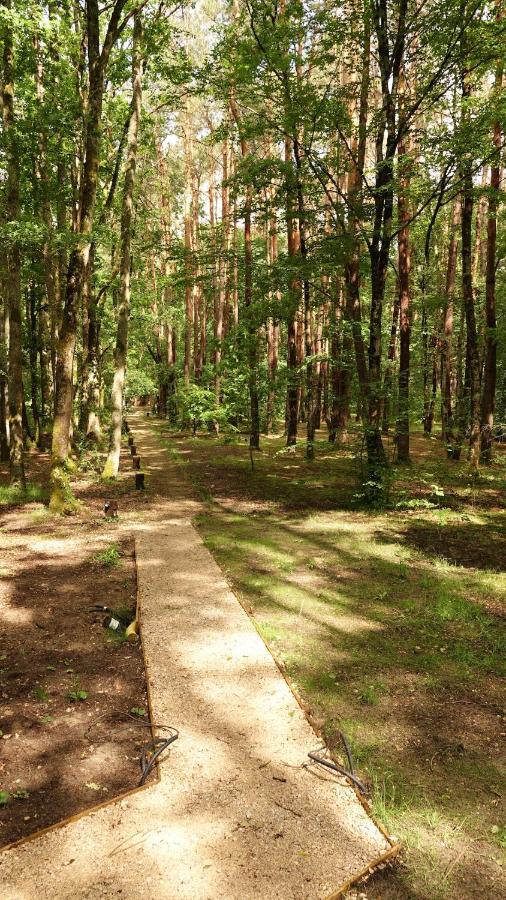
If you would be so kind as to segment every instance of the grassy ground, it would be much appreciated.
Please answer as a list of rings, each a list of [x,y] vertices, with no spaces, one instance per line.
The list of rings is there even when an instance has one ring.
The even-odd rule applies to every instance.
[[[359,772],[371,786],[373,809],[404,845],[403,861],[396,871],[375,877],[364,890],[367,897],[397,898],[498,897],[504,884],[504,776],[500,766],[500,741],[504,731],[500,705],[504,648],[501,620],[506,584],[506,536],[505,521],[506,455],[499,449],[496,463],[484,472],[479,483],[470,479],[466,464],[447,463],[437,442],[418,437],[414,442],[414,465],[394,470],[384,509],[373,512],[360,509],[356,446],[335,450],[321,440],[314,463],[306,463],[303,448],[284,452],[282,437],[263,439],[263,452],[255,454],[253,471],[245,440],[224,437],[165,435],[167,450],[185,464],[207,508],[197,522],[208,547],[212,550],[273,653],[307,706],[330,747],[339,748],[338,729],[347,733]]]

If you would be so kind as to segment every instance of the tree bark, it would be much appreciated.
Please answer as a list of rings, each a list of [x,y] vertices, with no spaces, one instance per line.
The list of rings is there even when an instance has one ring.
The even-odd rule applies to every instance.
[[[260,443],[260,430],[258,384],[258,336],[253,307],[253,255],[251,221],[252,209],[252,186],[248,183],[245,188],[244,209],[244,304],[248,338],[248,381],[250,404],[250,449],[259,449]],[[230,101],[230,108],[238,129],[242,156],[243,160],[247,160],[249,155],[249,146],[243,132],[240,113],[236,100],[232,95]]]
[[[113,6],[103,45],[100,52],[100,16],[98,0],[86,0],[89,83],[88,112],[86,126],[85,153],[79,207],[78,230],[82,240],[71,252],[67,274],[65,298],[58,344],[55,378],[55,409],[53,429],[50,508],[54,512],[71,512],[76,505],[71,493],[68,475],[68,458],[73,399],[73,371],[79,307],[81,303],[83,284],[89,260],[100,160],[102,113],[105,76],[112,46],[117,38],[120,20],[126,0],[116,0]]]
[[[485,315],[486,324],[485,345],[485,357],[481,411],[481,458],[486,462],[490,462],[492,457],[492,431],[494,419],[497,372],[497,334],[496,311],[496,264],[498,200],[501,176],[500,170],[501,154],[501,122],[496,120],[493,127],[493,139],[495,152],[490,171],[490,193],[488,205],[487,224]],[[503,73],[503,64],[502,59],[498,65],[495,78],[495,92],[498,97],[502,89]],[[502,3],[498,0],[497,18],[500,22],[502,15]]]
[[[397,461],[403,463],[409,462],[410,454],[409,397],[410,365],[410,335],[411,331],[410,314],[410,282],[411,260],[410,233],[410,214],[408,198],[410,180],[407,142],[402,137],[398,146],[399,185],[398,202],[399,223],[398,248],[399,317],[399,390],[397,428],[396,436],[397,442]],[[402,105],[402,93],[406,87],[403,71],[399,81]]]
[[[25,484],[23,419],[22,327],[21,306],[21,255],[18,242],[15,237],[6,248],[7,276],[4,283],[5,301],[9,314],[8,375],[9,379],[8,386],[10,451],[10,475],[12,483],[20,483],[24,488]],[[4,139],[7,150],[7,178],[5,200],[5,213],[6,223],[14,222],[14,229],[20,214],[19,182],[20,178],[18,149],[16,145],[14,130],[14,55],[11,25],[7,23],[4,34],[2,110],[3,119]],[[11,5],[9,0],[4,0],[3,5],[9,9]]]
[[[121,437],[123,416],[124,390],[128,345],[128,330],[130,306],[131,258],[131,243],[133,212],[133,199],[136,175],[138,139],[142,100],[142,55],[141,51],[142,29],[141,14],[137,11],[134,16],[132,59],[132,113],[129,125],[127,154],[122,202],[120,252],[120,285],[115,355],[115,369],[111,394],[112,419],[111,424],[109,452],[103,471],[103,478],[117,478],[121,447]]]

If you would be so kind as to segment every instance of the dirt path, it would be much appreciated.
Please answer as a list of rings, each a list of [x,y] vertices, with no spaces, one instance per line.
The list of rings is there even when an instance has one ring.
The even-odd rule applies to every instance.
[[[228,900],[324,898],[389,850],[390,845],[365,812],[350,786],[302,765],[319,742],[252,623],[231,592],[221,572],[190,521],[199,508],[182,466],[170,460],[146,422],[137,414],[132,422],[144,469],[149,473],[150,490],[159,496],[134,523],[143,641],[154,722],[177,726],[181,735],[160,766],[160,780],[143,790],[4,852],[0,857],[2,896],[11,900],[111,897],[224,898]]]

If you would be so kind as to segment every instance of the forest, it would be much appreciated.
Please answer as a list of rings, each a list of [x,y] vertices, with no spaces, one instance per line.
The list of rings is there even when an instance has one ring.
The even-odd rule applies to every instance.
[[[105,496],[120,505],[119,532],[108,534],[129,572],[121,576],[95,555],[93,565],[121,591],[133,591],[131,521],[144,502],[125,479],[137,425],[148,509],[163,493],[143,448],[146,428],[156,435],[168,462],[198,497],[197,529],[332,751],[339,721],[346,725],[359,768],[370,780],[375,813],[401,840],[401,867],[374,877],[359,898],[445,898],[457,883],[458,897],[498,897],[504,825],[497,817],[502,793],[497,755],[501,621],[504,597],[506,457],[505,9],[501,0],[128,0],[0,0],[0,512],[30,516],[6,526],[67,536]],[[407,703],[432,777],[421,776],[413,757],[415,738],[392,723]],[[65,577],[87,589],[78,561]],[[0,792],[0,810],[13,808],[11,788]],[[106,540],[95,521],[89,540]],[[457,707],[472,693],[476,708]],[[451,799],[442,788],[453,777]]]

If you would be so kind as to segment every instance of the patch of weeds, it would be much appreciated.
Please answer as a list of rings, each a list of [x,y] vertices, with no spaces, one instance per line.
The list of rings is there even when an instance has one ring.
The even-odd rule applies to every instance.
[[[66,696],[70,701],[75,702],[79,701],[84,702],[88,697],[88,692],[80,687],[78,680],[74,680],[72,689],[67,692]]]
[[[50,697],[42,685],[38,685],[34,688],[33,692],[35,699],[41,702],[47,702]]]
[[[282,631],[279,627],[272,625],[268,623],[261,622],[256,622],[257,628],[264,640],[269,641],[275,641],[280,639]]]
[[[38,485],[32,484],[27,484],[24,490],[21,485],[6,485],[0,486],[0,506],[16,505],[20,505],[37,502],[42,502],[45,496],[43,488]]]
[[[493,825],[490,830],[494,840],[502,849],[506,849],[506,827],[504,824],[503,826]]]
[[[147,716],[147,712],[145,708],[143,707],[137,707],[135,706],[130,709],[130,713],[135,716],[140,718],[145,717]]]
[[[103,551],[98,553],[93,557],[93,561],[98,563],[106,567],[112,567],[118,565],[121,555],[119,550],[116,544],[112,544],[110,547]]]
[[[352,500],[354,504],[372,509],[379,510],[383,509],[389,505],[392,484],[394,477],[392,470],[387,465],[378,465],[374,466],[368,466],[365,473],[361,479],[359,490],[353,494]]]
[[[41,717],[41,722],[45,725],[52,725],[54,722],[54,717],[50,715],[45,715]]]
[[[30,794],[26,789],[18,789],[12,792],[5,790],[0,790],[0,807],[6,805],[13,800],[24,800],[29,798]]]
[[[371,706],[377,706],[384,692],[384,685],[379,682],[366,685],[364,685],[358,692],[357,696],[361,703]]]

